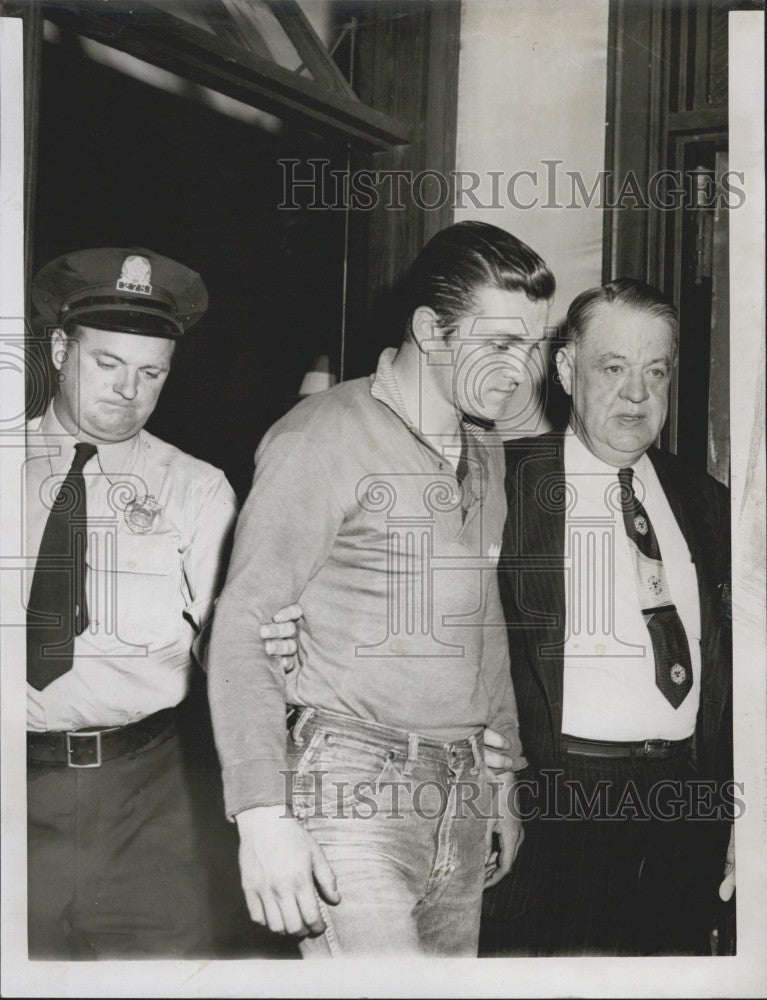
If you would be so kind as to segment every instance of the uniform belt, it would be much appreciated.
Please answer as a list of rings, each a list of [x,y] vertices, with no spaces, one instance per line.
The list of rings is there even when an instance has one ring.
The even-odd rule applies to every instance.
[[[671,740],[619,741],[591,740],[562,734],[562,752],[574,755],[601,758],[641,758],[670,759],[681,755],[688,751],[692,742],[692,737],[676,741]]]
[[[27,761],[62,765],[74,768],[98,768],[105,762],[141,750],[158,737],[164,734],[170,735],[176,720],[175,708],[166,708],[125,726],[100,729],[89,728],[72,731],[27,732]]]

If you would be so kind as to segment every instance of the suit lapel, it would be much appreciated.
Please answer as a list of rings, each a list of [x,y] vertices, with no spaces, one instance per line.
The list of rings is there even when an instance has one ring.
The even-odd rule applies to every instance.
[[[564,552],[566,495],[564,469],[564,441],[560,434],[546,434],[537,439],[535,445],[515,466],[513,488],[508,492],[515,508],[517,549],[520,556],[519,594],[521,608],[529,613],[526,634],[530,664],[546,694],[552,727],[556,740],[561,732],[563,689],[563,655],[565,632],[565,595]]]
[[[673,464],[666,461],[663,453],[652,447],[647,453],[657,475],[676,520],[684,536],[691,554],[692,561],[698,565],[701,555],[698,521],[694,511],[694,495],[691,496],[684,477],[680,476]]]
[[[701,640],[703,653],[714,628],[712,594],[716,585],[712,558],[714,539],[707,536],[706,521],[706,512],[700,495],[691,484],[688,476],[662,453],[651,447],[648,454],[673,513],[688,546],[696,571],[701,618]],[[708,658],[704,654],[702,668],[705,673]],[[707,678],[701,677],[702,686]]]

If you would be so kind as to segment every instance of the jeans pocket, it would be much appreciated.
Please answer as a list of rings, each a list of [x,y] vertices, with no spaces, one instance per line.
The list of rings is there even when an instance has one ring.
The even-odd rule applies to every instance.
[[[330,734],[315,734],[320,740],[313,738],[294,775],[293,794],[293,807],[297,814],[312,814],[339,818],[349,816],[356,818],[371,817],[377,813],[383,792],[388,785],[401,779],[401,775],[391,759],[393,755],[378,747],[370,746]]]

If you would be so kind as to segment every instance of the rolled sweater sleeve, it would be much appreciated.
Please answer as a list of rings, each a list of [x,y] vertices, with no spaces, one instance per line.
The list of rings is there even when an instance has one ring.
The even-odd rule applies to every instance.
[[[254,806],[280,804],[286,800],[286,771],[285,678],[279,659],[267,656],[258,630],[282,607],[299,601],[307,584],[326,561],[343,520],[343,510],[316,445],[298,430],[268,433],[257,453],[254,481],[236,526],[232,555],[225,584],[216,606],[208,654],[209,696],[214,732],[222,769],[226,813],[229,817]]]

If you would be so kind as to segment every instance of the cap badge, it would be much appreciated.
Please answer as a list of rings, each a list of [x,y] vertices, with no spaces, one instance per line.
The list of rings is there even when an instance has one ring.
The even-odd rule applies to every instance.
[[[151,266],[148,258],[138,255],[129,255],[123,262],[121,273],[116,284],[117,291],[126,291],[138,294],[152,295],[151,274]]]
[[[153,495],[147,495],[141,498],[137,498],[128,503],[124,509],[125,521],[132,532],[142,534],[152,531],[162,512],[162,508],[155,500]]]

